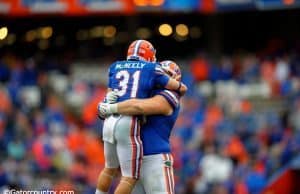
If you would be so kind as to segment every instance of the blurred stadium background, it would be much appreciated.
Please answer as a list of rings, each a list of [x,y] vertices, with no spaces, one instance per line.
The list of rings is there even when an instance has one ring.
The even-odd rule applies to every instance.
[[[182,110],[174,129],[171,140],[175,159],[176,194],[300,194],[300,188],[300,22],[300,0],[0,0],[0,191],[7,188],[36,189],[74,190],[78,193],[93,194],[98,174],[104,164],[102,144],[100,140],[102,124],[96,116],[96,104],[103,98],[105,91],[108,65],[115,60],[125,58],[127,46],[133,39],[149,39],[157,49],[157,56],[159,60],[171,59],[176,61],[183,70],[183,80],[189,87],[189,91],[182,101]]]

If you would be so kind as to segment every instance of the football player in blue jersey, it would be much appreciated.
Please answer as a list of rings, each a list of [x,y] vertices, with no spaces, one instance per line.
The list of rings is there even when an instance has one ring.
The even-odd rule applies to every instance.
[[[105,119],[103,129],[104,152],[105,158],[105,167],[101,172],[99,176],[96,193],[97,194],[107,193],[111,184],[113,177],[117,171],[120,165],[122,177],[115,191],[116,194],[126,194],[131,192],[140,175],[140,171],[143,153],[143,148],[140,136],[140,123],[141,119],[137,116],[129,116],[117,114],[113,114]],[[112,64],[109,69],[109,76],[108,91],[112,91],[118,95],[117,102],[121,102],[133,98],[137,98],[141,99],[150,97],[153,90],[159,88],[164,88],[176,91],[183,94],[187,89],[185,85],[178,81],[166,75],[159,63],[156,63],[155,50],[150,42],[143,40],[136,40],[129,47],[126,61],[118,61]],[[107,97],[107,102],[111,101],[111,97]],[[99,108],[104,104],[100,104]]]
[[[146,193],[153,194],[160,194],[164,193],[173,194],[175,186],[174,184],[173,163],[173,158],[171,154],[169,139],[172,130],[178,115],[180,107],[179,100],[180,102],[180,94],[176,92],[164,89],[158,89],[153,91],[153,97],[146,99],[132,99],[114,104],[101,103],[103,104],[99,110],[101,115],[108,115],[116,113],[127,115],[153,115],[147,117],[147,121],[146,124],[142,125],[141,134],[141,138],[143,142],[144,156],[141,171],[141,176],[136,185],[133,193],[140,194]],[[171,61],[165,61],[161,63],[163,68],[170,76],[179,80],[181,79],[181,72],[177,64]]]

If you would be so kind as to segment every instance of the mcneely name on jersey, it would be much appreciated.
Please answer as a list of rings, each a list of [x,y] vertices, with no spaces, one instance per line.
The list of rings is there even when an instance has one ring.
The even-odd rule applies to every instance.
[[[145,98],[150,97],[152,90],[156,88],[164,88],[167,84],[170,78],[166,75],[159,64],[150,62],[134,60],[128,60],[124,61],[118,61],[112,64],[109,69],[109,80],[108,87],[113,90],[118,91],[118,97],[119,95],[118,102],[120,102],[132,98]]]
[[[124,63],[116,63],[115,68],[116,69],[128,69],[132,68],[141,69],[147,64],[143,62],[126,62]]]

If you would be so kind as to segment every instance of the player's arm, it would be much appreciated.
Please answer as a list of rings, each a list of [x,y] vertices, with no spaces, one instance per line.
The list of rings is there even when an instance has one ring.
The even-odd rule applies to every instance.
[[[185,94],[187,90],[187,89],[186,85],[181,82],[176,80],[177,79],[172,78],[165,74],[161,67],[157,66],[156,65],[155,70],[154,80],[156,84],[167,89],[179,92],[181,95],[181,96]]]
[[[103,115],[108,115],[112,114],[117,113],[124,115],[151,115],[156,114],[169,115],[173,113],[173,109],[179,106],[179,96],[174,92],[169,91],[167,90],[163,90],[156,94],[154,97],[146,99],[131,99],[121,102],[114,104],[100,103],[98,106],[99,113]]]
[[[157,114],[168,115],[172,114],[173,110],[172,106],[169,103],[163,96],[159,95],[155,95],[154,97],[146,99],[132,99],[117,103],[117,111],[119,114],[128,115],[155,115]]]
[[[169,80],[166,86],[164,87],[167,89],[177,91],[182,95],[184,95],[185,94],[187,90],[187,86],[183,83],[172,78],[169,78]]]

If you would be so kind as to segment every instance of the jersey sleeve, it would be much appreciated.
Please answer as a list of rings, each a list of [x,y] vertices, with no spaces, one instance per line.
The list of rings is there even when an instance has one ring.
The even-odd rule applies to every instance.
[[[167,84],[168,83],[170,78],[168,78],[170,77],[166,75],[163,70],[160,66],[161,65],[156,65],[154,71],[154,84],[159,87],[164,88]]]
[[[180,99],[179,95],[175,92],[168,90],[160,90],[156,92],[155,91],[156,95],[160,95],[164,97],[172,107],[173,109],[177,108],[180,104]]]

